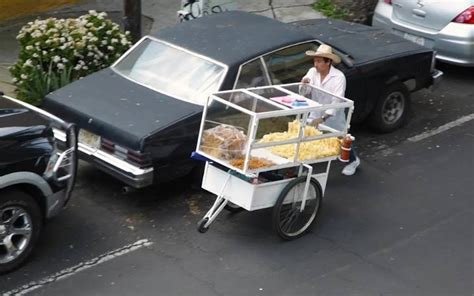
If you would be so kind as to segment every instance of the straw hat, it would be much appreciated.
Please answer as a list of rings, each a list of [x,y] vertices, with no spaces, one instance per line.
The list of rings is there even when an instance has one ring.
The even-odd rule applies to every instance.
[[[309,50],[305,52],[307,56],[318,57],[328,58],[330,59],[336,64],[340,63],[341,61],[340,57],[333,53],[332,48],[325,44],[323,44],[318,47],[316,51],[312,50]]]

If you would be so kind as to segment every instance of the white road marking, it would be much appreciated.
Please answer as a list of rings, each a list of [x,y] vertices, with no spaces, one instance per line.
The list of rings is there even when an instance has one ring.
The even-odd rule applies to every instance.
[[[413,142],[417,142],[419,141],[438,134],[460,125],[464,123],[474,119],[474,113],[470,114],[462,117],[458,119],[443,125],[433,130],[428,131],[412,137],[411,137],[406,140]]]
[[[101,255],[95,258],[85,262],[80,263],[72,267],[64,269],[50,276],[44,278],[38,281],[34,281],[24,285],[20,287],[10,291],[3,294],[4,296],[17,295],[24,295],[51,283],[59,281],[78,273],[98,265],[139,249],[143,247],[149,246],[153,243],[147,239],[143,239],[134,243],[109,252]]]

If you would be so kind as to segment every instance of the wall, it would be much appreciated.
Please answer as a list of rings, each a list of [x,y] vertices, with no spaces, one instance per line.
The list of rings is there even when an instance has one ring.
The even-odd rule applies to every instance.
[[[0,0],[0,21],[11,19],[16,17],[38,13],[46,11],[69,4],[73,4],[79,2],[79,0]]]

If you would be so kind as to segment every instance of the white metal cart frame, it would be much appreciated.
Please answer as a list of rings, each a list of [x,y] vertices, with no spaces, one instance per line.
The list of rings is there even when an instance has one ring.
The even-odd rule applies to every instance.
[[[278,234],[285,239],[293,239],[302,235],[306,232],[314,221],[322,201],[328,177],[331,161],[336,159],[338,155],[316,159],[300,160],[299,155],[301,143],[332,137],[341,137],[347,134],[353,110],[353,102],[345,98],[334,95],[317,87],[305,85],[320,93],[334,97],[335,101],[328,104],[318,104],[304,107],[292,108],[276,102],[268,98],[255,93],[262,90],[276,91],[296,98],[302,95],[290,89],[299,89],[302,84],[295,83],[282,85],[261,87],[220,92],[214,94],[209,97],[204,109],[196,151],[207,160],[203,177],[202,188],[217,195],[215,202],[198,224],[198,230],[205,233],[211,224],[217,217],[222,210],[230,205],[234,208],[239,208],[251,211],[267,208],[274,207],[274,226]],[[245,160],[242,168],[233,167],[228,161],[211,155],[201,149],[202,138],[206,123],[212,122],[207,119],[209,106],[214,101],[250,116],[246,146],[244,153]],[[288,140],[263,143],[257,141],[256,136],[260,120],[269,118],[295,116],[300,123],[298,136]],[[319,125],[326,133],[314,136],[304,136],[304,130],[308,116],[311,112],[328,110],[329,109],[346,109],[346,123],[343,130],[338,130],[326,125]],[[309,213],[308,221],[295,231],[285,232],[278,221],[279,212],[286,210],[292,213],[292,222],[295,223],[297,219],[307,209],[307,203],[317,203],[313,212]],[[289,168],[298,169],[294,176],[285,179],[257,184],[250,180],[258,180],[259,175],[266,172]],[[266,148],[287,144],[296,144],[294,159],[287,159],[270,154]],[[229,100],[224,99],[223,95],[241,93],[255,100],[251,110]],[[277,160],[273,166],[254,169],[249,169],[250,158],[255,155],[272,157],[272,160]],[[271,105],[275,110],[264,112],[255,112],[258,101]],[[326,163],[325,170],[314,173],[312,165],[318,163]],[[286,198],[296,188],[300,188],[290,199]],[[291,210],[286,209],[291,205]]]

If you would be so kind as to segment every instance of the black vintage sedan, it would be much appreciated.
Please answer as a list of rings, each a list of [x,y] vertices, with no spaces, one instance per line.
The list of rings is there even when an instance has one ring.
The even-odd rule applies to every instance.
[[[189,156],[195,147],[204,104],[209,94],[216,91],[294,82],[298,82],[312,66],[312,61],[304,52],[316,48],[323,43],[331,45],[342,58],[342,63],[337,66],[347,77],[347,97],[355,101],[354,121],[359,122],[366,119],[378,130],[389,131],[399,127],[406,118],[410,100],[410,92],[431,86],[441,73],[434,69],[434,51],[370,27],[331,20],[313,20],[287,24],[257,15],[235,11],[205,17],[180,24],[143,38],[110,67],[49,94],[44,101],[45,109],[79,126],[79,148],[82,157],[131,186],[138,188],[188,174],[196,164]],[[64,140],[64,136],[56,130],[56,138]]]

